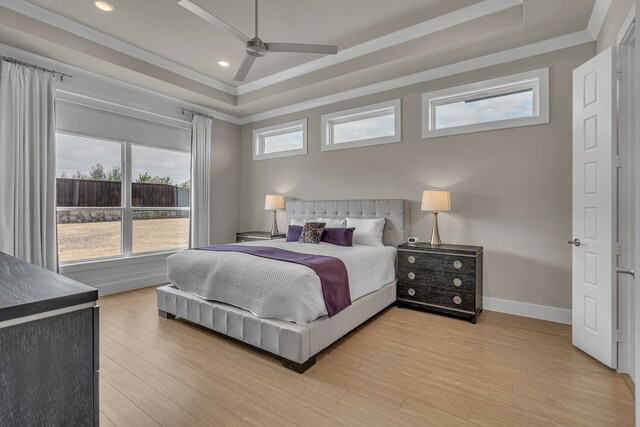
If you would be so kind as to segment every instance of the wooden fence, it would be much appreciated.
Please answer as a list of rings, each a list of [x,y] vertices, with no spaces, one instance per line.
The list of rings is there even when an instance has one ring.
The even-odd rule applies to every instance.
[[[121,207],[121,182],[58,178],[56,182],[57,207]],[[132,207],[190,207],[190,189],[166,184],[132,183]]]

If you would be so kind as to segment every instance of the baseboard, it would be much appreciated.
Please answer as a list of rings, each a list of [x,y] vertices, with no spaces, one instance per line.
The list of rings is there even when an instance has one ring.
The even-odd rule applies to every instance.
[[[483,297],[483,308],[487,310],[511,314],[521,316],[567,324],[572,324],[572,313],[570,309],[564,309],[555,307],[540,305],[509,300],[487,297]]]

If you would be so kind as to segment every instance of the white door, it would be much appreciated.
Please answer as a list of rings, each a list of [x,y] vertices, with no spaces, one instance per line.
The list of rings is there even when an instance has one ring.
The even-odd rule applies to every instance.
[[[616,126],[615,113],[616,74],[614,70],[615,59],[614,50],[610,48],[576,69],[573,74],[573,229],[572,282],[573,344],[611,368],[616,368],[616,307],[614,222],[616,217],[614,171]]]

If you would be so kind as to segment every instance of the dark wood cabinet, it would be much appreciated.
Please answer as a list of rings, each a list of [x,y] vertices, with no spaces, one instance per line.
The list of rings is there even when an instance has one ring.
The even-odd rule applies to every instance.
[[[0,426],[52,425],[95,426],[99,424],[99,322],[97,302],[98,294],[97,290],[67,278],[23,262],[0,252]]]
[[[248,232],[240,232],[236,233],[236,243],[240,243],[253,241],[268,240],[278,239],[285,238],[286,234],[282,233],[277,235],[273,235],[269,232],[259,231],[250,231]]]
[[[445,244],[436,246],[425,243],[403,244],[398,246],[397,269],[397,300],[399,306],[420,309],[462,317],[475,323],[478,315],[482,310],[483,290],[483,248],[475,246],[453,245]]]

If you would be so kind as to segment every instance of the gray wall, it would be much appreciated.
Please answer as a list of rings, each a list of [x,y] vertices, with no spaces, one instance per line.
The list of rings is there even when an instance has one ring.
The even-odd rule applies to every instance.
[[[235,242],[235,234],[238,229],[239,223],[238,217],[239,207],[240,159],[240,126],[216,119],[215,118],[212,127],[212,161],[211,184],[211,238],[213,244],[221,244]]]
[[[404,198],[412,201],[412,234],[426,240],[433,224],[430,214],[419,210],[421,190],[435,186],[452,191],[452,212],[440,214],[441,237],[447,242],[485,246],[485,296],[565,308],[571,308],[571,251],[567,241],[571,236],[571,88],[572,70],[595,55],[595,42],[556,52],[318,108],[243,126],[241,136],[240,189],[240,230],[269,230],[271,215],[263,210],[265,194],[276,193],[299,199]],[[550,124],[422,140],[420,132],[420,95],[424,92],[538,68],[550,66]],[[392,99],[402,97],[402,143],[326,152],[320,152],[320,114]],[[251,129],[306,117],[309,119],[308,136],[309,153],[305,155],[253,162],[251,150]],[[281,229],[285,229],[283,212],[279,221]]]
[[[616,38],[625,19],[634,3],[634,0],[613,0],[603,24],[597,40],[597,51],[598,53],[616,44]]]

